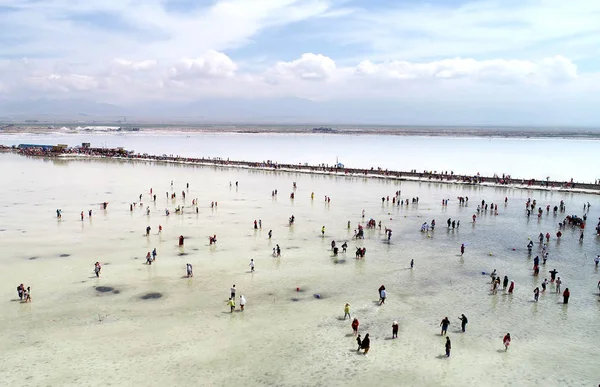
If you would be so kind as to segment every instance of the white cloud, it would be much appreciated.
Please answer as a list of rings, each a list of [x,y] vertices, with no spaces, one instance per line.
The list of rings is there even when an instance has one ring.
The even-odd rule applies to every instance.
[[[209,50],[204,56],[192,59],[188,58],[183,59],[175,66],[170,69],[170,77],[179,81],[192,80],[198,78],[202,79],[209,78],[229,78],[234,76],[237,66],[226,54],[212,50]]]
[[[330,58],[321,54],[305,53],[298,59],[288,62],[280,62],[276,63],[272,70],[274,75],[277,77],[294,77],[305,80],[315,80],[315,81],[328,79],[330,77],[334,74],[337,68],[335,62]]]
[[[201,98],[273,98],[296,97],[319,101],[383,99],[406,100],[486,101],[519,100],[530,102],[550,96],[568,96],[573,99],[600,92],[600,77],[590,73],[590,62],[600,44],[599,2],[584,0],[467,1],[456,5],[422,4],[418,2],[390,2],[383,8],[376,1],[356,0],[349,9],[347,0],[215,0],[210,6],[204,3],[184,12],[169,12],[162,0],[37,0],[33,3],[20,0],[0,0],[2,6],[15,7],[16,12],[0,13],[0,40],[3,44],[0,56],[0,97],[16,99],[42,93],[47,98],[62,98],[74,94],[79,98],[115,103],[148,100],[191,100]]]
[[[114,62],[116,66],[125,70],[131,70],[135,71],[148,70],[154,68],[157,64],[157,60],[150,60],[132,61],[120,58],[116,58],[113,62]]]
[[[477,82],[501,83],[512,82],[543,82],[547,83],[572,80],[577,77],[577,66],[568,59],[561,56],[556,56],[551,58],[545,58],[539,63],[521,60],[505,60],[501,59],[477,61],[473,59],[463,59],[459,58],[421,63],[414,63],[406,61],[390,61],[378,64],[368,61],[361,62],[355,69],[355,73],[364,76],[377,76],[385,78],[404,80],[451,79],[468,78]]]
[[[14,62],[10,68],[20,68],[18,75],[32,89],[48,93],[89,92],[97,91],[116,100],[171,98],[193,99],[210,96],[231,97],[297,97],[317,100],[341,98],[382,97],[398,97],[413,89],[434,90],[465,90],[476,89],[480,86],[527,87],[542,88],[576,81],[578,77],[577,66],[567,58],[560,56],[549,57],[536,62],[532,61],[499,59],[478,61],[474,59],[457,58],[426,62],[392,61],[379,62],[363,61],[352,66],[338,66],[333,59],[322,54],[306,53],[293,61],[273,63],[267,70],[248,72],[241,69],[225,52],[209,51],[202,56],[192,59],[186,58],[173,63],[160,64],[153,60],[140,61],[116,60],[107,63],[99,69],[87,69],[56,66],[50,71],[37,70],[30,62]],[[12,87],[16,91],[21,86],[18,78],[4,87]]]
[[[63,75],[55,74],[49,74],[45,75],[31,76],[24,80],[34,88],[45,92],[56,93],[89,91],[98,89],[100,85],[97,79],[91,76],[86,75],[74,74]]]

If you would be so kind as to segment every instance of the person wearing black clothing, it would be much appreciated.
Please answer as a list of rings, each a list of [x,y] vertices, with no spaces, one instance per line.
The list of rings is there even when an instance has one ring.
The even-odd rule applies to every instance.
[[[365,356],[368,352],[370,348],[370,341],[369,334],[367,333],[362,341],[361,346],[361,347],[364,351]]]
[[[462,332],[465,332],[466,330],[466,325],[468,322],[468,321],[467,317],[463,314],[462,313],[460,318],[459,316],[459,320],[461,320],[461,324]]]

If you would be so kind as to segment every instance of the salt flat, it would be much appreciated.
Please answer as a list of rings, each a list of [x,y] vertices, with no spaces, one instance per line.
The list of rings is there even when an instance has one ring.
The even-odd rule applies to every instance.
[[[550,384],[572,386],[598,384],[596,328],[600,311],[596,286],[600,277],[592,260],[600,251],[593,228],[600,214],[597,196],[430,183],[398,182],[233,169],[109,161],[51,161],[0,154],[4,192],[0,199],[1,344],[0,378],[6,385],[59,386],[150,385],[239,385],[332,386],[346,384],[445,386],[530,385]],[[526,248],[527,236],[535,240],[539,233],[551,232],[549,261],[534,278]],[[557,223],[568,214],[582,215],[583,202],[592,202],[584,243],[578,243],[579,230],[567,228],[561,241],[556,240]],[[534,290],[554,267],[572,295],[567,307],[551,285],[538,303],[531,302]],[[357,355],[349,320],[341,321],[345,302],[361,323],[359,333],[370,333],[372,341],[369,356]],[[394,231],[389,244],[382,230],[366,230],[365,241],[350,240],[363,211]],[[564,200],[568,210],[563,214],[526,218],[523,207],[529,196],[543,206]],[[489,277],[480,274],[495,269],[517,283],[514,296],[489,294]],[[230,313],[226,303],[232,283],[247,299],[246,311]],[[438,322],[447,315],[451,321],[452,357],[446,360]],[[498,205],[498,215],[481,214],[474,226],[470,219],[481,199]],[[23,304],[17,301],[16,285],[22,283],[32,288],[33,303]],[[419,196],[419,205],[393,206],[390,199],[398,189],[403,199]],[[330,241],[349,242],[349,253],[332,258]],[[389,293],[385,306],[377,306],[377,288],[384,283]],[[421,223],[436,219],[437,227],[429,236],[419,231]],[[462,312],[470,318],[466,333],[461,333],[457,318]],[[504,353],[501,339],[509,331],[514,339],[509,351]],[[157,261],[150,266],[144,264],[147,251],[158,249]],[[367,247],[365,260],[354,260],[355,245]],[[391,321],[400,321],[399,339],[391,340]],[[460,229],[446,229],[446,218],[461,220]],[[184,278],[186,262],[194,264],[194,278]],[[104,265],[99,280],[93,274],[93,264],[98,261]],[[282,258],[270,256],[275,243],[282,247]],[[469,196],[468,206],[459,206],[456,196]],[[142,194],[143,208],[128,208]],[[208,244],[208,234],[218,236],[217,246]],[[249,273],[249,259],[256,260],[256,273]],[[253,220],[262,219],[262,229],[253,230]],[[184,248],[176,246],[179,235],[186,236]],[[161,298],[141,299],[147,293],[160,293]],[[200,200],[197,214],[190,204],[193,198]],[[295,200],[289,198],[294,180],[297,185]],[[465,257],[460,257],[459,246],[468,243]],[[175,214],[174,207],[184,205],[183,215]],[[296,223],[289,228],[287,218],[294,214]],[[56,219],[55,209],[63,209],[62,219]],[[443,198],[451,199],[447,207],[440,206]],[[157,196],[155,204],[149,194],[150,187]],[[147,225],[153,227],[149,237],[144,236]],[[177,200],[166,199],[171,192],[177,193]],[[113,288],[99,293],[98,286]],[[99,204],[109,201],[106,212]],[[381,196],[391,196],[383,205]],[[324,239],[319,231],[326,226]]]

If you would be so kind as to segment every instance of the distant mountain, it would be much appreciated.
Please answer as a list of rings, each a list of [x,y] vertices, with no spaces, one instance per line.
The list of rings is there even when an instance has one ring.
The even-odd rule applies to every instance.
[[[42,122],[93,122],[118,123],[126,117],[127,123],[154,124],[299,124],[315,126],[328,126],[344,124],[355,125],[473,126],[547,126],[562,127],[587,126],[600,121],[600,110],[586,106],[579,109],[565,107],[559,102],[547,102],[538,106],[503,103],[489,105],[482,101],[471,102],[466,106],[458,102],[447,102],[415,100],[356,100],[314,101],[298,98],[268,99],[225,99],[213,98],[186,102],[176,101],[138,102],[123,104],[97,102],[81,99],[50,100],[46,99],[36,99],[16,101],[0,101],[0,122],[22,122],[26,120],[38,120]]]
[[[106,103],[101,103],[77,99],[61,100],[36,99],[31,100],[9,101],[3,101],[0,105],[0,116],[11,118],[12,120],[31,119],[47,120],[66,119],[71,119],[75,120],[80,119],[86,120],[95,117],[115,117],[122,116],[125,111],[122,107]]]

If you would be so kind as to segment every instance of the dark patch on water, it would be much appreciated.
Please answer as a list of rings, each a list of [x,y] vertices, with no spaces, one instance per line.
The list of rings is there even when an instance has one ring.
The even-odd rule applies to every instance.
[[[291,298],[291,301],[296,302],[300,301],[300,299],[298,298]]]
[[[150,293],[145,294],[141,296],[140,295],[140,299],[145,300],[154,299],[158,299],[163,297],[162,293],[152,292]]]
[[[302,247],[298,246],[290,246],[285,248],[285,249],[290,250],[299,249]]]
[[[70,255],[71,254],[64,253],[62,254],[60,254],[59,257],[69,257]]]
[[[196,248],[191,249],[194,251],[198,251],[200,249]]]
[[[112,293],[115,294],[120,294],[120,291],[118,290],[113,290]]]
[[[28,231],[21,231],[22,233],[26,233]]]
[[[113,292],[115,289],[113,287],[105,286],[97,286],[99,287],[95,287],[95,290],[102,293]]]
[[[346,260],[344,259],[336,259],[335,261],[334,259],[334,264],[342,264],[346,263]]]
[[[2,232],[6,231],[6,229],[0,229],[0,232]]]
[[[36,256],[34,256],[27,259],[32,260],[38,259],[38,257]]]
[[[113,193],[109,191],[108,191],[104,193],[107,194],[109,195]]]
[[[180,256],[187,256],[188,254],[189,253],[181,252],[177,254]]]
[[[110,263],[103,263],[103,265],[108,266],[106,265],[110,265]]]

